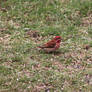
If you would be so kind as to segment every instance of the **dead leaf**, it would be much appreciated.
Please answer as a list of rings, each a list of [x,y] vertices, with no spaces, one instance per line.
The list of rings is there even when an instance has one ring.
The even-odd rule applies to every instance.
[[[87,43],[84,47],[84,49],[88,50],[91,46],[88,44]]]
[[[34,30],[31,30],[27,32],[27,36],[28,35],[31,37],[36,38],[40,36],[38,31]]]

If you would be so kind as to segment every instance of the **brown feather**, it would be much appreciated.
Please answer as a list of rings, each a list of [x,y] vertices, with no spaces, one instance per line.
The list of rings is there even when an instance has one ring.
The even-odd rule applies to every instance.
[[[39,47],[42,48],[51,48],[55,47],[56,44],[54,40],[48,42],[47,43]]]

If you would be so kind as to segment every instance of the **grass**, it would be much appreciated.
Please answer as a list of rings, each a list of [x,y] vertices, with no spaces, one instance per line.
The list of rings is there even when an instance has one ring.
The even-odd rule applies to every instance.
[[[64,0],[66,1],[60,0],[26,0],[7,0],[5,1],[1,0],[0,3],[0,92],[54,92],[87,92],[91,92],[92,88],[92,34],[92,4],[91,0]],[[54,53],[48,54],[42,51],[37,50],[37,46],[51,39],[57,35],[62,36],[63,40],[61,44],[61,46],[59,50],[59,53]]]

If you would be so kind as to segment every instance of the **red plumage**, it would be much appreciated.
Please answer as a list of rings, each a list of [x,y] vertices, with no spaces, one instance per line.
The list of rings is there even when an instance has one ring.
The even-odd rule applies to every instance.
[[[46,52],[52,52],[58,49],[59,49],[61,40],[61,37],[59,36],[57,36],[50,41],[46,43],[41,46],[37,47],[40,48]]]

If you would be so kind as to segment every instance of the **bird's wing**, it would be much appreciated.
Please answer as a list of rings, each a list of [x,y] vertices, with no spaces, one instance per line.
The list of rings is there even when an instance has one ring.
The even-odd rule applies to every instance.
[[[55,41],[50,41],[45,44],[39,47],[44,48],[54,48],[56,44]]]

